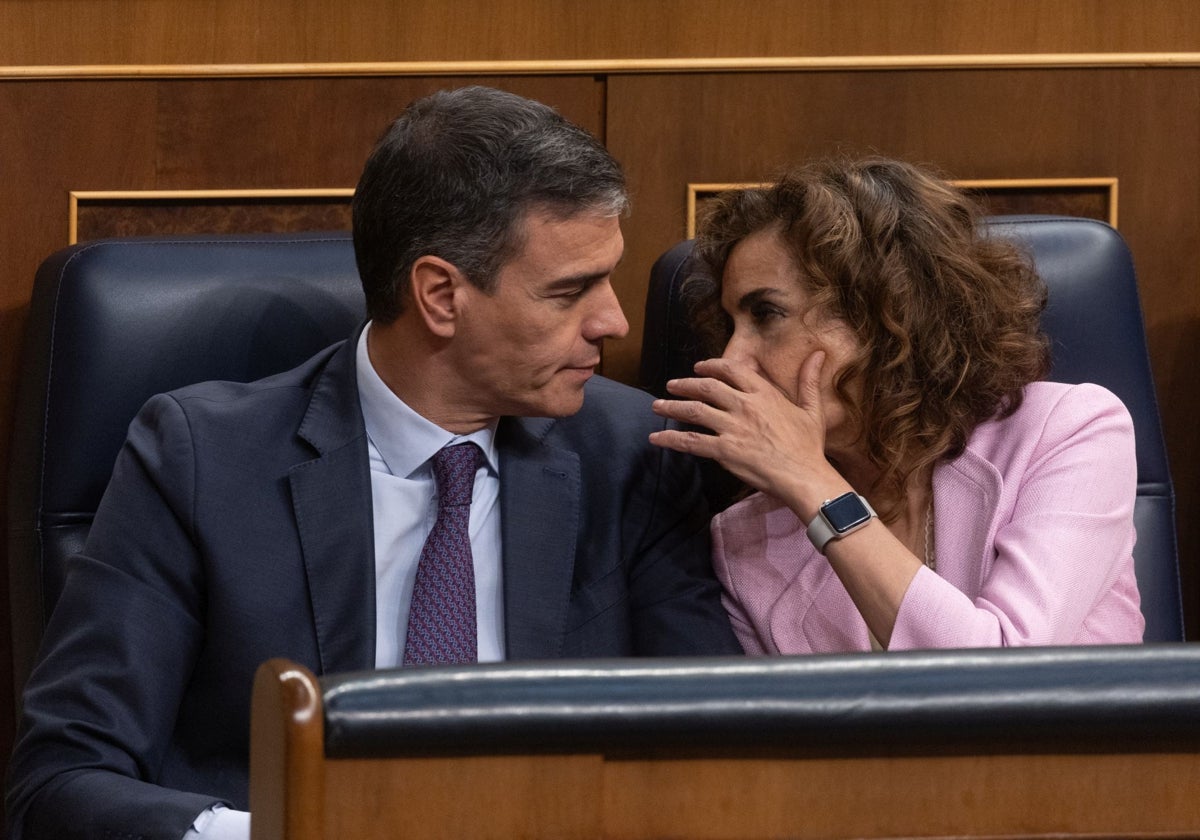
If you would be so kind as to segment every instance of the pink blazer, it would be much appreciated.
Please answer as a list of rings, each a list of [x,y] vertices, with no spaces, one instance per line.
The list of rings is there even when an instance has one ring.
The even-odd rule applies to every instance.
[[[936,466],[933,477],[936,573],[922,566],[903,598],[889,649],[983,647],[1141,642],[1144,627],[1132,559],[1136,465],[1132,422],[1122,402],[1101,386],[1039,382],[1028,385],[1022,407],[1009,418],[980,424],[960,457]],[[788,654],[870,650],[868,629],[839,579],[806,537],[805,528],[789,508],[760,492],[729,508],[713,520],[714,564],[725,590],[724,603],[744,649],[751,654]]]

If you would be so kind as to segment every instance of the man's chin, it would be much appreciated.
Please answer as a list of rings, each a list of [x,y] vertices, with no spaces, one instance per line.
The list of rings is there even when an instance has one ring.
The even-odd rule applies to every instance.
[[[577,413],[582,409],[584,401],[584,396],[582,391],[574,399],[565,399],[556,401],[550,408],[544,416],[559,418],[568,417]]]
[[[538,400],[538,404],[533,411],[526,412],[526,416],[539,416],[557,418],[568,417],[580,411],[583,405],[585,392],[581,381],[577,386],[556,389],[555,393],[546,395],[544,399]]]

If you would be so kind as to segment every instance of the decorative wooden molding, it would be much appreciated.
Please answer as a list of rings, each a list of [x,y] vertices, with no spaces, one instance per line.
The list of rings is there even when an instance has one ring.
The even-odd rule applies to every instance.
[[[0,80],[71,78],[102,78],[106,79],[203,77],[220,78],[267,77],[520,75],[605,74],[611,75],[664,73],[822,71],[1021,68],[1032,69],[1067,68],[1200,67],[1200,52],[1154,53],[1077,53],[748,57],[464,61],[307,63],[136,65],[12,66],[0,67]]]
[[[695,236],[697,218],[698,202],[705,196],[711,197],[723,192],[734,190],[742,190],[763,188],[772,185],[768,182],[735,182],[731,183],[687,183],[686,228],[686,238],[690,239]]]
[[[1106,222],[1116,229],[1118,220],[1118,179],[1114,177],[1094,177],[1087,178],[973,179],[951,181],[958,187],[969,190],[998,192],[1028,190],[1074,190],[1093,189],[1105,192]],[[687,184],[686,238],[694,238],[696,230],[698,204],[705,196],[710,197],[727,190],[752,189],[771,186],[767,183],[744,182],[740,183],[691,183]]]
[[[237,189],[76,191],[69,191],[69,245],[78,242],[79,213],[81,204],[127,201],[142,202],[149,204],[177,201],[266,200],[350,198],[354,192],[354,188],[295,188],[291,189]]]
[[[1106,222],[1115,229],[1118,225],[1118,179],[1114,177],[1096,177],[1090,178],[1005,179],[957,180],[952,182],[957,186],[968,190],[995,191],[1041,190],[1052,190],[1056,189],[1069,190],[1096,189],[1106,193],[1107,215]]]

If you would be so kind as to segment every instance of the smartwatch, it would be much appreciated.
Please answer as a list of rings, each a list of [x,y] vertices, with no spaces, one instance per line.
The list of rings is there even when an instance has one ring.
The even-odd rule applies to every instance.
[[[877,515],[865,498],[853,492],[848,492],[831,500],[827,500],[820,506],[818,514],[807,527],[807,535],[817,551],[823,553],[828,542],[841,538],[865,526]]]

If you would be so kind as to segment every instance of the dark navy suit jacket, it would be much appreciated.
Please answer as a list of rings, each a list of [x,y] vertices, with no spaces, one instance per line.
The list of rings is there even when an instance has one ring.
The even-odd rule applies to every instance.
[[[24,717],[10,771],[9,808],[14,838],[180,837],[197,813],[217,801],[247,809],[250,693],[255,668],[268,657],[289,657],[319,674],[373,668],[375,635],[373,526],[366,438],[358,397],[352,342],[335,345],[293,371],[250,384],[206,383],[150,399],[132,425],[82,554],[72,560],[24,698]],[[503,418],[499,427],[506,645],[509,659],[741,653],[721,606],[710,564],[707,519],[694,464],[646,442],[662,421],[650,412],[648,395],[595,377],[579,414],[563,419]]]

